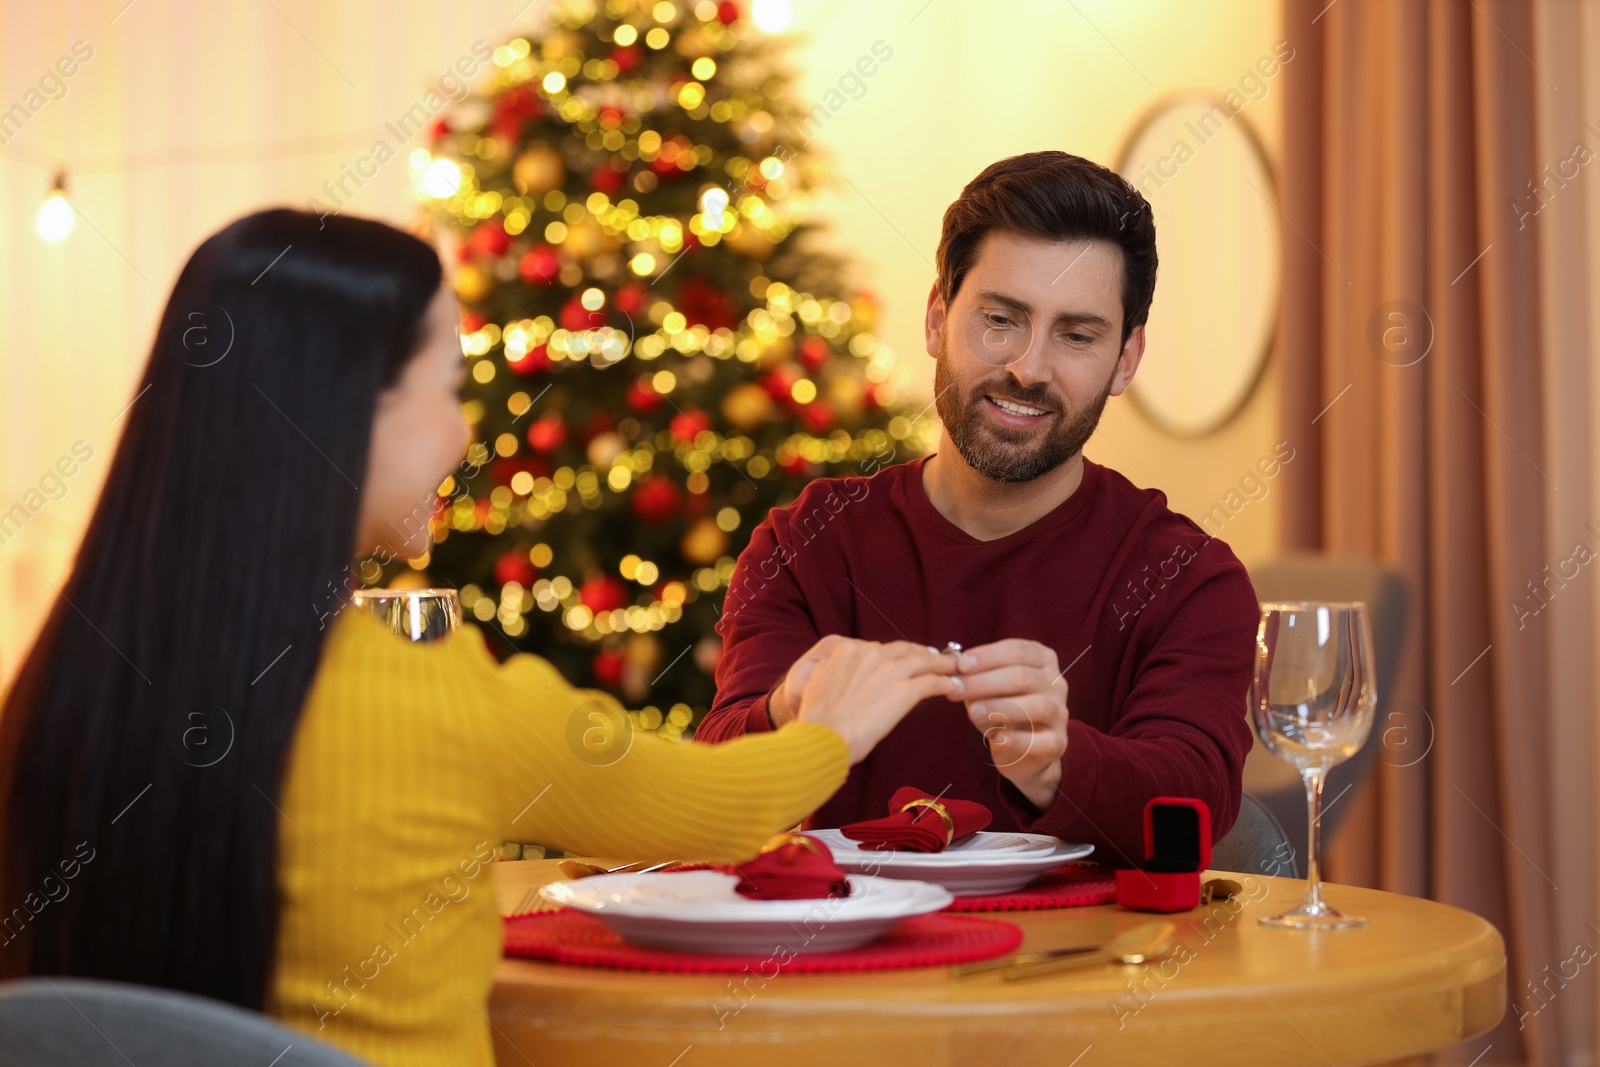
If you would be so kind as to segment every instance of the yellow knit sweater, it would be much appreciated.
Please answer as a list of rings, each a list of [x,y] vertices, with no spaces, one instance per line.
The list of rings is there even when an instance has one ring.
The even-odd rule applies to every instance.
[[[796,824],[841,786],[848,769],[847,747],[837,732],[806,722],[717,746],[672,743],[647,733],[629,738],[614,731],[621,709],[607,696],[570,687],[547,662],[522,654],[497,666],[477,629],[468,626],[436,645],[409,644],[360,611],[348,610],[333,625],[295,740],[280,806],[281,923],[270,1011],[289,1024],[382,1065],[488,1065],[493,1062],[487,1007],[502,934],[487,862],[495,845],[506,840],[538,841],[571,851],[654,860],[742,861],[755,854],[769,835]]]

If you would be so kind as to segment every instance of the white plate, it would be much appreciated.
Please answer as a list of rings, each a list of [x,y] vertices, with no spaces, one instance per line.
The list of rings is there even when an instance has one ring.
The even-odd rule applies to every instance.
[[[547,885],[539,891],[545,900],[594,915],[625,940],[641,946],[687,952],[753,955],[838,951],[866,945],[905,918],[939,911],[953,901],[949,891],[926,882],[851,874],[848,878],[852,891],[849,897],[796,900],[753,900],[736,893],[737,877],[714,870],[670,873],[604,875]]]
[[[838,865],[850,871],[895,879],[915,879],[934,883],[959,896],[999,895],[1020,889],[1045,872],[1070,861],[1082,859],[1093,853],[1093,845],[1064,842],[1054,837],[1016,832],[980,832],[941,852],[877,851],[845,837],[839,829],[807,830],[807,834],[827,845]]]

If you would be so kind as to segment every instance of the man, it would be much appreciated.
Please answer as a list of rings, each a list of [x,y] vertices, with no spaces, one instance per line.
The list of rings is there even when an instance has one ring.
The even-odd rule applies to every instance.
[[[1016,829],[1094,843],[1103,862],[1130,866],[1143,858],[1142,808],[1154,795],[1194,796],[1208,802],[1219,838],[1238,817],[1243,761],[1252,741],[1244,717],[1258,604],[1246,572],[1227,546],[1166,507],[1165,497],[1081,456],[1109,397],[1124,392],[1139,366],[1158,262],[1150,206],[1128,183],[1100,165],[1059,151],[1002,159],[974,179],[945,214],[925,323],[927,349],[936,360],[935,399],[949,447],[867,477],[818,480],[759,525],[738,564],[719,627],[725,640],[716,701],[696,736],[712,743],[790,721],[796,696],[831,635],[917,643],[958,660],[959,698],[928,700],[898,724],[809,822],[822,827],[885,814],[891,793],[905,785],[991,806],[994,830]]]

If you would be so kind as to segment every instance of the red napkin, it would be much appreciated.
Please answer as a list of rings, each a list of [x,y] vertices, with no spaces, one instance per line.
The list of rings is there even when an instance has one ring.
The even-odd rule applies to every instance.
[[[885,818],[854,823],[842,827],[841,831],[846,837],[869,845],[878,850],[938,852],[987,826],[993,818],[990,810],[982,804],[945,797],[937,798],[913,787],[901,787],[892,797],[889,806],[891,814]],[[929,803],[907,807],[919,801]]]
[[[730,870],[741,877],[736,889],[741,895],[755,899],[778,900],[842,897],[851,894],[846,872],[834,863],[828,847],[812,838],[793,834],[781,834],[774,838],[755,859]]]

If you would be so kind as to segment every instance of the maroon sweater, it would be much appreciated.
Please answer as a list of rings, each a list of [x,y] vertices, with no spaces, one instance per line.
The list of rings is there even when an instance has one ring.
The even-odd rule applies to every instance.
[[[1162,492],[1137,488],[1116,472],[1085,461],[1082,485],[1065,503],[1021,531],[987,542],[973,538],[937,512],[924,491],[921,459],[870,476],[812,481],[792,505],[771,511],[740,558],[718,627],[725,640],[714,706],[697,729],[697,740],[715,742],[770,728],[766,696],[810,645],[830,632],[879,641],[907,640],[940,648],[952,640],[968,648],[1006,638],[1032,639],[1053,648],[1068,680],[1068,745],[1055,804],[1041,812],[996,771],[982,736],[961,704],[938,698],[916,707],[851,773],[837,794],[813,814],[807,825],[832,826],[885,814],[891,793],[905,785],[990,805],[994,830],[1016,829],[1096,844],[1100,862],[1130,866],[1144,857],[1142,814],[1147,799],[1161,795],[1198,796],[1210,805],[1217,838],[1231,828],[1240,806],[1242,764],[1253,740],[1244,715],[1259,607],[1248,574],[1227,546],[1167,507]]]

